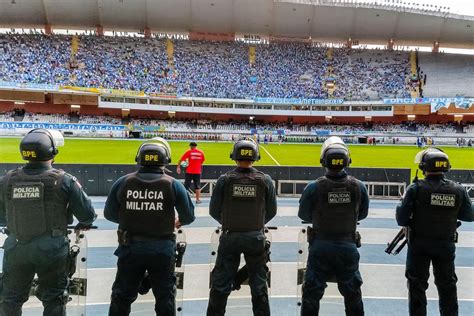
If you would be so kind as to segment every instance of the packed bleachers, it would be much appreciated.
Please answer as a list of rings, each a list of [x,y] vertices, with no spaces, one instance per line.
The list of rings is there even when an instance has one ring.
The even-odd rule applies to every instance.
[[[367,50],[334,49],[332,58],[327,57],[327,48],[298,43],[275,43],[257,46],[255,62],[249,63],[249,45],[238,42],[209,42],[180,40],[174,42],[173,62],[169,64],[165,40],[128,37],[111,37],[79,36],[79,49],[71,61],[71,36],[56,35],[52,36],[38,35],[0,34],[0,81],[28,83],[41,83],[122,89],[200,97],[237,98],[267,97],[290,98],[324,98],[333,97],[355,100],[379,99],[387,96],[404,97],[409,95],[409,87],[406,81],[409,70],[408,53]],[[330,94],[324,83],[328,78],[335,81],[335,90]]]
[[[70,83],[75,85],[89,87],[98,87],[122,89],[152,92],[173,93],[175,89],[168,90],[167,80],[169,72],[166,63],[166,57],[165,42],[161,40],[127,37],[110,37],[80,36],[80,48],[76,56],[78,67],[72,71]]]
[[[0,81],[4,81],[26,83],[44,83],[48,84],[59,83],[69,83],[70,70],[66,66],[70,56],[70,43],[71,37],[67,36],[46,36],[37,34],[35,35],[24,35],[12,34],[10,35],[0,34]]]

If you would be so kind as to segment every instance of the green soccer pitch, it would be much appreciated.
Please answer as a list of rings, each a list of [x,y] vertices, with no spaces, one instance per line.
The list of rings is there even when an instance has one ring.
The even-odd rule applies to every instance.
[[[59,155],[55,159],[57,163],[110,164],[133,164],[137,149],[144,140],[90,139],[66,138],[64,147],[59,147]],[[364,145],[349,145],[351,153],[353,167],[369,167],[410,168],[415,171],[414,157],[420,150],[416,146]],[[255,165],[310,166],[319,166],[320,144],[270,144],[261,146],[261,160]],[[206,158],[206,164],[228,165],[233,163],[229,158],[229,154],[232,148],[232,143],[198,142],[198,148],[204,151]],[[474,148],[441,147],[449,156],[453,169],[474,169]],[[0,138],[0,162],[22,162],[18,149],[21,138]],[[172,149],[172,163],[176,163],[181,155],[189,148],[187,141],[170,142]]]

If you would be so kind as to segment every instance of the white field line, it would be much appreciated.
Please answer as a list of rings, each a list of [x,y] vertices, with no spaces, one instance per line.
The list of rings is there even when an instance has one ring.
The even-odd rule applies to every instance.
[[[275,163],[279,166],[280,166],[280,164],[269,152],[264,146],[260,146],[260,148],[262,148]]]

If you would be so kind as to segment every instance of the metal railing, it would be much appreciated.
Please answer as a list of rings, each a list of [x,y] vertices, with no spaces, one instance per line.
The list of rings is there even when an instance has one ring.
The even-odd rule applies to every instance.
[[[462,183],[461,185],[465,188],[468,193],[471,191],[474,191],[474,183]]]
[[[201,179],[201,196],[211,196],[213,192],[217,179]],[[188,191],[193,197],[194,195],[194,191],[190,188]],[[272,180],[273,184],[276,185],[276,181],[274,180]],[[184,180],[182,179],[179,180],[184,183]]]
[[[367,188],[368,193],[370,198],[398,199],[404,194],[406,187],[406,182],[380,182],[366,181],[368,182],[363,182]],[[278,196],[292,197],[296,197],[300,195],[302,191],[298,191],[298,185],[307,184],[312,180],[279,180],[278,185],[277,192]],[[291,184],[291,189],[288,193],[288,184]],[[282,187],[286,186],[286,188]]]
[[[201,195],[204,196],[211,196],[214,188],[217,181],[217,179],[202,179],[200,180],[201,184]],[[191,188],[193,187],[192,184],[190,189],[189,187],[188,192],[193,196],[194,196],[194,192]],[[180,179],[181,182],[184,183],[184,179]]]
[[[364,183],[367,189],[370,198],[393,199],[398,199],[402,197],[405,191],[407,186],[405,182],[386,182],[368,181]],[[298,186],[305,185],[313,180],[277,180],[279,181],[272,180],[277,189],[277,195],[281,197],[299,197],[302,190],[298,190]],[[211,196],[215,186],[217,179],[201,179],[201,196]],[[462,183],[462,186],[465,187],[468,193],[474,192],[474,183]],[[189,190],[190,194],[194,195],[194,191]],[[290,190],[288,190],[288,185],[291,185]]]
[[[461,185],[465,188],[468,193],[468,194],[471,198],[472,201],[474,201],[474,196],[473,198],[472,194],[474,191],[474,183],[461,183]]]

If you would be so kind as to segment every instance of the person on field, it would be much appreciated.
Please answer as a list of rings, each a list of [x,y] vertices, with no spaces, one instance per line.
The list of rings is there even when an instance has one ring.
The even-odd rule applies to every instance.
[[[201,183],[202,165],[205,160],[205,156],[203,152],[197,148],[197,143],[193,141],[189,145],[190,149],[185,152],[180,159],[177,164],[177,173],[180,174],[181,172],[181,163],[187,160],[187,165],[185,173],[185,181],[184,185],[187,191],[189,189],[192,181],[194,184],[196,201],[196,205],[197,204],[201,203],[200,196]]]

